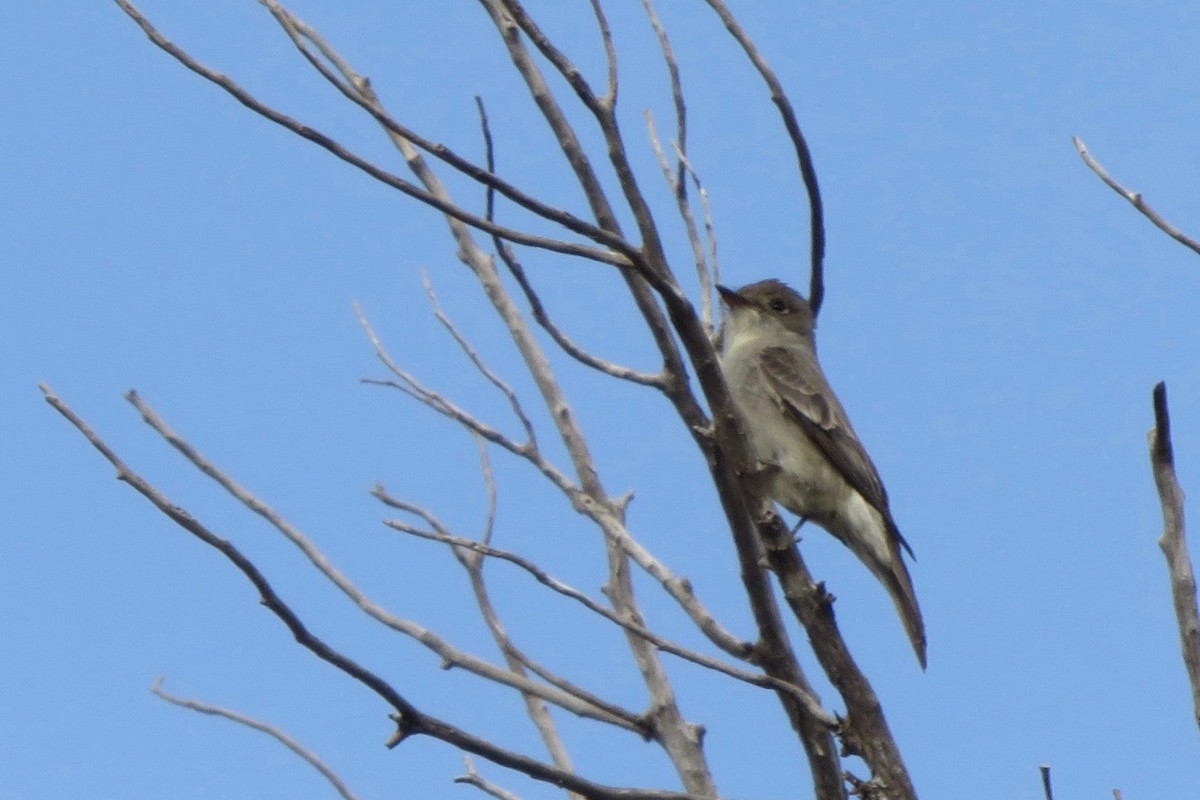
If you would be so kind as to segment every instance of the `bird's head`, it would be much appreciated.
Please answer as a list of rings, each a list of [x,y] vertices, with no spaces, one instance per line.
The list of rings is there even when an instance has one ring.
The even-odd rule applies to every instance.
[[[811,308],[806,299],[781,281],[774,279],[768,279],[741,287],[736,291],[723,286],[716,286],[729,312],[733,323],[762,324],[769,319],[800,336],[811,336],[815,325]]]

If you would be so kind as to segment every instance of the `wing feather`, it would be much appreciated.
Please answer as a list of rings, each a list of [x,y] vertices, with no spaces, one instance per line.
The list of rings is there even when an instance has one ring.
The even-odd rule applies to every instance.
[[[769,384],[777,394],[783,408],[800,426],[804,432],[852,488],[877,510],[892,534],[911,555],[911,549],[900,534],[891,516],[886,491],[875,467],[853,430],[846,415],[815,360],[799,358],[791,348],[771,347],[761,351],[762,365]]]

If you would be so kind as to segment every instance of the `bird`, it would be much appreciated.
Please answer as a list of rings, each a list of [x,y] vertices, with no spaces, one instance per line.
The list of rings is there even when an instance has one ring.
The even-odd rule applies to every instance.
[[[716,286],[729,313],[720,333],[718,360],[739,420],[759,469],[758,475],[766,494],[803,520],[815,522],[847,546],[883,585],[893,601],[922,669],[926,668],[926,639],[923,619],[901,549],[914,556],[895,523],[883,482],[819,365],[814,334],[815,318],[807,299],[781,281],[769,278],[734,290],[724,286]]]

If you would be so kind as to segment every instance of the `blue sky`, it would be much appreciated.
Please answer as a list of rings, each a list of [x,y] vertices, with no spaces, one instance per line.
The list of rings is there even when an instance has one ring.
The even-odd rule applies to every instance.
[[[510,431],[503,403],[467,366],[429,314],[420,269],[481,353],[533,403],[529,382],[448,241],[440,218],[246,110],[154,49],[111,2],[6,5],[0,205],[2,379],[5,533],[0,539],[0,798],[332,796],[320,779],[271,740],[157,701],[148,688],[160,673],[167,688],[280,724],[326,758],[362,796],[465,797],[459,753],[416,739],[389,753],[384,705],[299,649],[232,568],[149,507],[41,399],[35,383],[45,380],[145,477],[257,560],[316,630],[392,680],[427,710],[532,754],[537,746],[512,697],[438,665],[437,657],[366,622],[285,541],[190,468],[143,424],[120,395],[132,387],[198,448],[306,532],[379,603],[493,659],[458,566],[444,549],[389,532],[368,489],[377,481],[474,534],[486,507],[472,441],[405,397],[358,382],[383,373],[351,312],[357,300],[399,363]],[[897,521],[919,556],[912,573],[929,628],[929,672],[918,671],[887,598],[855,560],[818,530],[803,539],[808,563],[835,593],[842,628],[879,693],[922,797],[1040,798],[1037,765],[1051,763],[1058,797],[1183,797],[1200,785],[1200,757],[1157,534],[1161,524],[1144,445],[1153,383],[1167,380],[1183,489],[1200,487],[1200,369],[1196,355],[1200,259],[1153,228],[1082,166],[1069,139],[1078,134],[1108,170],[1182,228],[1200,235],[1200,75],[1194,66],[1200,7],[1190,2],[1002,5],[745,3],[737,11],[790,92],[816,159],[828,220],[827,298],[818,334],[824,366],[887,483]],[[470,155],[480,153],[472,95],[489,103],[502,172],[571,208],[583,209],[475,3],[303,3],[292,6],[367,74],[398,118]],[[660,7],[679,56],[692,113],[691,155],[711,194],[724,278],[735,285],[771,275],[806,284],[806,203],[766,94],[702,3],[671,0]],[[554,357],[610,491],[636,490],[630,524],[738,632],[750,631],[720,513],[694,448],[658,398],[581,373]],[[311,73],[255,2],[148,3],[143,10],[184,47],[268,100],[399,171],[383,137]],[[707,726],[708,753],[725,797],[805,797],[805,765],[771,699],[669,661],[685,715]],[[498,568],[492,576],[510,628],[532,651],[580,681],[636,707],[644,701],[620,637],[546,597],[521,576]],[[593,532],[524,467],[496,452],[499,545],[535,553],[565,579],[596,594],[603,575]],[[529,268],[573,336],[603,354],[652,368],[649,346],[609,270],[530,254]],[[646,185],[664,199],[641,126],[644,107],[668,126],[660,62],[633,1],[612,8],[625,70],[622,123]],[[651,747],[564,719],[579,771],[599,781],[674,786]],[[583,3],[530,3],[595,81],[600,63]],[[638,585],[653,624],[693,644],[697,640],[647,581]],[[532,799],[553,792],[478,762],[485,775]],[[670,242],[681,276],[691,274],[678,233]],[[480,202],[468,185],[451,182],[465,203]]]

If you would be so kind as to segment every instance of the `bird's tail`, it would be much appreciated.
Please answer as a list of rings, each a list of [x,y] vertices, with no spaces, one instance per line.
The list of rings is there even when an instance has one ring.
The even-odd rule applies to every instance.
[[[926,638],[923,620],[910,577],[900,549],[903,540],[893,522],[872,509],[868,520],[860,519],[852,521],[844,516],[827,529],[850,548],[883,585],[892,599],[922,669],[926,669]]]
[[[923,620],[909,574],[898,547],[893,549],[892,557],[889,564],[879,564],[877,569],[872,566],[872,570],[883,583],[894,603],[922,669],[926,669],[926,638]]]

